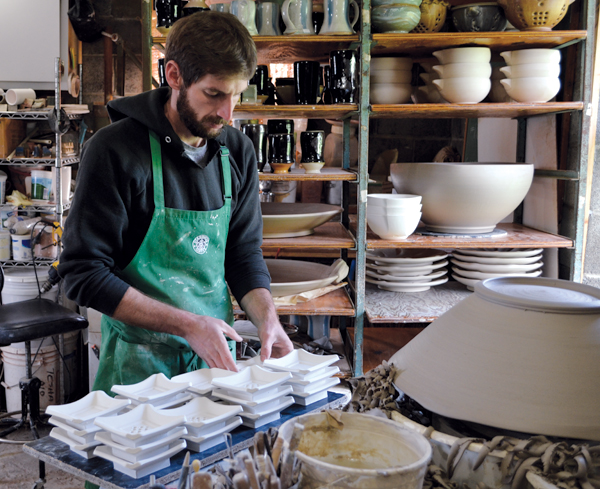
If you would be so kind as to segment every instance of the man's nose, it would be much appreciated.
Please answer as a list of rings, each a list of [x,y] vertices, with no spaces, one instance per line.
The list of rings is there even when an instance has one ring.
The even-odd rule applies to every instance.
[[[217,111],[217,115],[223,119],[227,121],[232,121],[233,111],[236,105],[237,97],[227,97],[223,102]]]

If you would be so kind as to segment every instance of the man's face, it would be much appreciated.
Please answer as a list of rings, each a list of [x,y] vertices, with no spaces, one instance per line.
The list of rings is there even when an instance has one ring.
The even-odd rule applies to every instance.
[[[248,86],[248,80],[236,78],[220,78],[213,75],[206,75],[202,79],[188,87],[184,87],[180,90],[177,101],[177,111],[182,122],[193,135],[204,139],[215,138],[220,134],[224,126],[231,121],[234,107],[238,103],[241,94]]]

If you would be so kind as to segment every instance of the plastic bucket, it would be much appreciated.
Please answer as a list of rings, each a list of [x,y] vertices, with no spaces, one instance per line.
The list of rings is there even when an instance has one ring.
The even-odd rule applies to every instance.
[[[6,230],[0,228],[0,260],[10,260],[11,256],[11,234]]]
[[[16,268],[4,270],[5,280],[1,295],[3,304],[23,301],[36,298],[39,293],[38,285],[34,269],[24,269]],[[40,287],[48,280],[48,268],[38,268],[37,271]],[[49,291],[40,297],[55,301],[56,300],[59,289],[55,286]],[[12,238],[19,237],[18,235],[12,235]]]

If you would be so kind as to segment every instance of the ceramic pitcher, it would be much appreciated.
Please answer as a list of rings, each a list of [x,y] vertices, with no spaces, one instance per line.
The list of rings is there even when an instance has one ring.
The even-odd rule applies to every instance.
[[[258,35],[258,31],[256,25],[256,3],[252,0],[235,0],[231,2],[231,13],[237,17],[240,21],[248,30],[251,35],[254,36]]]
[[[312,0],[285,0],[282,6],[281,11],[282,17],[286,26],[286,30],[284,31],[284,35],[315,35],[312,17]]]
[[[274,2],[261,2],[257,4],[257,26],[259,35],[265,35],[270,36],[282,34],[279,27],[279,17],[280,13],[278,4]]]
[[[319,35],[341,35],[354,34],[355,32],[353,28],[359,17],[359,8],[356,0],[324,0],[324,20]],[[349,8],[350,2],[353,6],[354,10],[354,18],[350,24],[349,19]]]

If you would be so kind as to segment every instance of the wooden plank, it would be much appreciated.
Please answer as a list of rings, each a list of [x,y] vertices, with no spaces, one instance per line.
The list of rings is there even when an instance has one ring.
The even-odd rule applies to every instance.
[[[339,222],[331,222],[331,221],[315,228],[314,234],[308,236],[304,236],[289,238],[264,238],[262,248],[310,248],[333,249],[351,248],[355,246],[355,242],[350,232]]]
[[[320,173],[307,174],[303,168],[292,168],[289,173],[283,174],[266,173],[260,172],[259,175],[259,180],[264,181],[286,181],[290,180],[295,181],[357,181],[357,175],[355,172],[349,171],[334,167],[325,167],[321,169]]]
[[[376,327],[365,327],[363,331],[363,371],[366,372],[380,365],[385,360],[389,360],[394,354],[411,340],[425,328],[417,327],[404,328],[400,327],[393,328]],[[347,328],[351,338],[354,339],[354,328]]]
[[[330,250],[318,248],[271,248],[262,246],[263,257],[268,258],[285,258],[289,257],[308,258],[330,258],[335,259],[340,258],[340,251],[334,249]],[[348,258],[355,258],[357,253],[351,249],[348,253]]]
[[[547,32],[531,32],[521,31],[499,32],[476,32],[454,33],[447,32],[433,33],[403,34],[374,34],[371,52],[373,56],[380,55],[410,53],[411,57],[429,55],[436,50],[456,47],[475,46],[486,46],[495,51],[515,50],[524,48],[557,47],[570,42],[587,38],[587,32],[582,30],[563,31],[557,30]]]
[[[233,118],[237,119],[285,118],[286,119],[300,118],[317,119],[330,119],[339,120],[348,117],[357,112],[358,108],[356,104],[316,105],[261,105],[247,104],[245,105],[237,105],[234,110]]]
[[[316,35],[295,35],[293,36],[255,36],[254,40],[257,48],[259,64],[278,63],[292,63],[298,60],[311,60],[328,62],[331,51],[343,49],[349,49],[351,45],[359,42],[359,35],[342,35],[338,36]]]
[[[372,105],[371,119],[396,118],[410,119],[415,118],[424,119],[433,118],[437,119],[450,118],[480,118],[485,117],[506,118],[529,117],[537,115],[570,111],[582,111],[584,102],[548,102],[537,104],[502,103],[456,104],[424,104]]]

